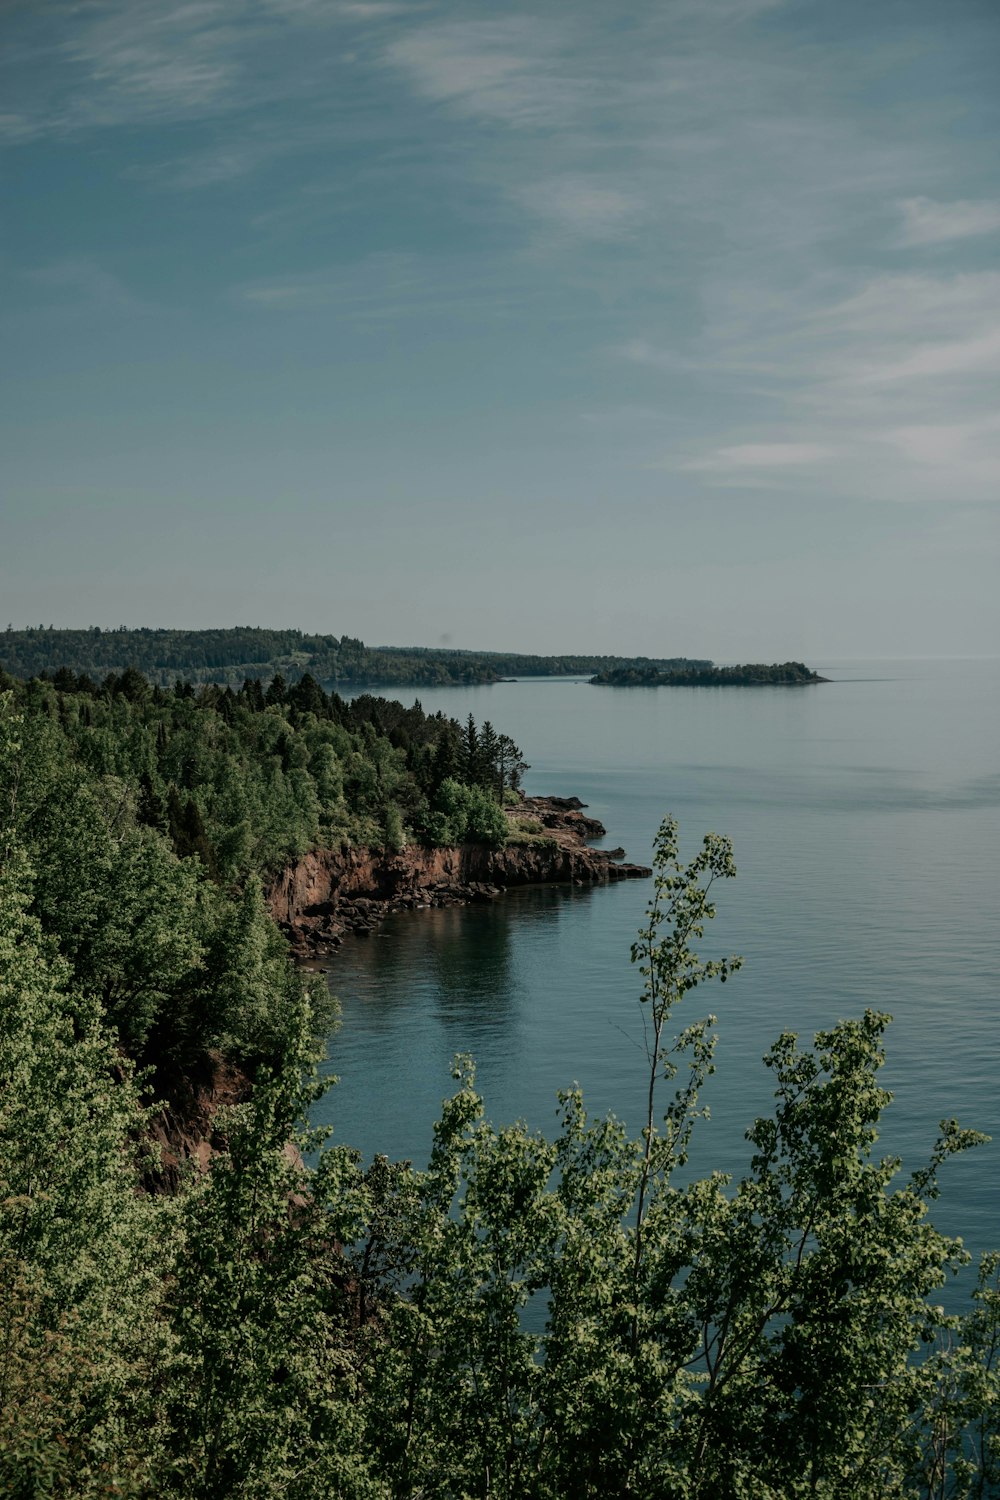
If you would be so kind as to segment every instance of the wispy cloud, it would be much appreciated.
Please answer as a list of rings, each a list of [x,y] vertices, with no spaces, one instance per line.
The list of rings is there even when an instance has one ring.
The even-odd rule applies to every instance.
[[[83,74],[83,85],[71,101],[78,124],[111,125],[137,119],[166,120],[211,115],[234,105],[245,72],[240,60],[245,44],[226,7],[208,0],[204,4],[188,3],[155,7],[139,2],[126,11],[116,7],[100,15],[64,44],[65,55]]]
[[[867,384],[897,383],[940,376],[972,374],[985,371],[1000,372],[1000,312],[985,332],[957,339],[919,345],[897,360],[881,363],[858,377]]]
[[[263,0],[266,9],[276,14],[289,18],[327,24],[348,21],[366,22],[387,20],[417,13],[428,7],[415,0]]]
[[[389,42],[385,52],[387,62],[407,75],[416,91],[427,99],[445,103],[465,116],[501,122],[518,129],[538,129],[565,123],[585,100],[585,80],[568,67],[563,29],[536,17],[513,17],[432,24],[405,33]]]
[[[413,258],[406,255],[376,254],[354,264],[310,272],[275,277],[248,283],[236,289],[235,294],[239,299],[265,310],[303,312],[330,309],[345,315],[371,317],[381,319],[397,315],[401,306],[410,307],[418,303],[426,287],[425,278]]]
[[[39,123],[28,113],[7,112],[0,112],[0,141],[6,141],[11,144],[33,140],[39,133]]]
[[[580,174],[570,174],[537,181],[519,189],[516,196],[532,213],[561,235],[576,238],[611,241],[621,239],[635,230],[645,217],[645,207],[637,197],[610,182]]]
[[[304,127],[294,121],[278,131],[261,129],[258,124],[241,121],[220,125],[212,143],[187,152],[153,161],[136,162],[124,170],[126,179],[177,192],[195,191],[233,183],[241,183],[288,157],[321,152],[328,139],[329,129],[316,122]],[[307,186],[297,179],[295,186],[297,193],[308,192]]]
[[[748,443],[719,448],[701,458],[689,460],[680,466],[688,470],[729,475],[762,471],[778,471],[825,463],[834,457],[834,450],[824,444],[797,442],[770,442],[766,443]]]
[[[881,434],[881,440],[895,450],[905,463],[922,467],[934,475],[946,478],[959,498],[971,494],[1000,496],[1000,416],[992,416],[977,421],[900,427],[888,429]]]
[[[1000,273],[985,271],[948,277],[906,274],[871,277],[845,296],[818,289],[784,299],[723,287],[702,333],[679,348],[659,347],[648,339],[635,339],[618,346],[618,356],[669,381],[696,379],[704,393],[753,392],[759,421],[753,433],[739,417],[712,440],[673,452],[661,465],[699,476],[705,484],[779,487],[813,468],[813,487],[871,499],[996,501],[1000,494],[1000,422],[995,415],[995,383],[984,383],[983,374],[1000,372]],[[797,413],[794,436],[788,432],[791,414]]]
[[[923,196],[901,200],[898,206],[904,220],[897,242],[903,246],[936,245],[1000,231],[1000,200],[960,200],[949,202],[938,202]]]
[[[691,485],[836,486],[850,494],[922,499],[959,474],[970,495],[990,500],[997,443],[985,378],[1000,370],[1000,275],[981,266],[1000,225],[1000,197],[987,172],[955,172],[959,149],[897,88],[901,40],[919,51],[918,27],[872,37],[853,74],[839,66],[836,36],[781,22],[782,0],[666,0],[613,12],[591,0],[569,7],[491,7],[483,0],[94,0],[65,8],[44,89],[14,91],[0,125],[14,141],[39,133],[168,126],[152,151],[121,169],[153,190],[242,189],[248,235],[286,259],[240,259],[229,307],[370,321],[532,304],[592,332],[585,410],[655,409],[695,411],[667,460]],[[635,464],[665,462],[651,431]],[[968,270],[949,273],[953,246]],[[255,176],[274,191],[249,192]]]
[[[415,99],[439,108],[443,116],[476,123],[479,134],[451,137],[449,148],[475,178],[523,209],[533,242],[561,224],[566,233],[596,240],[622,238],[641,225],[664,261],[674,244],[714,238],[712,258],[725,246],[745,256],[764,251],[789,259],[843,236],[846,216],[864,202],[887,198],[937,164],[899,133],[864,132],[855,115],[829,96],[828,79],[810,93],[810,70],[818,72],[816,54],[775,36],[755,35],[755,22],[778,4],[674,2],[636,13],[628,29],[613,24],[591,5],[539,14],[414,23],[389,38],[382,55],[386,65],[406,83]]]
[[[1000,353],[1000,273],[993,270],[935,276],[902,273],[871,278],[852,295],[815,308],[799,327],[815,375],[848,386],[908,388],[915,399],[924,399],[927,377],[964,377],[995,367]],[[977,401],[976,389],[966,384],[966,394]],[[938,387],[931,399],[940,400],[943,392]]]
[[[78,308],[96,309],[116,314],[132,314],[151,310],[150,304],[131,290],[120,278],[92,259],[70,257],[49,262],[22,274],[22,285],[46,292],[48,299],[54,292],[60,305]]]
[[[378,327],[403,320],[457,317],[469,321],[504,317],[517,301],[517,293],[501,285],[486,271],[456,259],[444,265],[438,258],[403,253],[377,252],[345,264],[247,282],[233,289],[232,299],[271,314],[325,314],[339,320]]]
[[[643,338],[634,338],[625,341],[610,352],[629,362],[666,373],[676,374],[695,371],[701,368],[701,361],[695,352],[682,353],[678,348],[660,347]]]
[[[92,0],[87,5],[51,6],[59,25],[42,75],[37,68],[37,40],[11,40],[5,55],[4,113],[0,115],[0,135],[9,141],[184,122],[210,122],[227,116],[250,114],[261,106],[323,99],[330,89],[331,71],[348,51],[344,37],[362,27],[378,27],[400,16],[402,7],[391,0],[339,4],[329,0]]]
[[[707,485],[804,485],[874,498],[925,499],[944,488],[948,465],[968,498],[991,500],[993,430],[981,425],[987,400],[980,381],[1000,364],[1000,286],[991,271],[937,276],[907,268],[873,275],[871,261],[885,246],[886,212],[898,215],[897,252],[976,239],[1000,226],[1000,199],[968,195],[945,200],[927,189],[948,173],[947,154],[884,103],[862,109],[822,53],[756,23],[772,6],[676,1],[638,19],[626,48],[590,7],[545,15],[418,23],[388,43],[384,61],[407,81],[414,96],[480,132],[454,139],[453,155],[477,182],[523,213],[526,243],[549,254],[564,275],[621,304],[622,335],[614,352],[676,397],[696,384],[705,436],[672,444],[668,464]],[[898,60],[888,44],[867,54],[871,77],[890,77]],[[933,423],[952,440],[910,445],[899,436]],[[617,276],[603,247],[621,245],[629,270]],[[592,245],[603,258],[588,282],[582,259]],[[632,331],[627,328],[631,286],[639,286]]]
[[[3,60],[3,89],[8,108],[6,133],[9,140],[69,136],[136,125],[211,118],[240,106],[241,100],[254,95],[253,76],[245,64],[257,41],[257,27],[246,33],[246,0],[129,0],[100,0],[88,5],[39,7],[39,21],[52,27],[43,70],[38,67],[39,37],[11,27]]]
[[[125,175],[134,180],[179,191],[198,190],[238,181],[253,175],[266,163],[285,153],[285,146],[280,142],[226,141],[202,151],[177,158],[130,167]]]

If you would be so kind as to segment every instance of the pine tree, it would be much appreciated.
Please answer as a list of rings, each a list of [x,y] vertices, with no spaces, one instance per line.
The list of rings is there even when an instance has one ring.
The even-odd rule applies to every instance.
[[[475,720],[471,712],[461,733],[458,768],[463,781],[468,784],[475,784],[479,769],[479,738]]]
[[[268,686],[265,696],[265,702],[267,706],[283,705],[287,699],[287,689],[285,679],[280,673],[276,673]]]
[[[477,784],[489,791],[499,799],[502,797],[502,784],[499,760],[499,738],[490,720],[485,720],[480,731],[475,779]]]

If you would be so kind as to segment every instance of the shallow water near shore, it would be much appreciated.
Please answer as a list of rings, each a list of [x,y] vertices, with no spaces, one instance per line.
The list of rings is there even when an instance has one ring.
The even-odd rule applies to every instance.
[[[696,1140],[691,1173],[718,1167],[738,1174],[749,1160],[746,1125],[771,1107],[771,1079],[760,1058],[782,1029],[808,1036],[868,1007],[892,1012],[883,1081],[896,1097],[884,1120],[880,1148],[915,1168],[928,1155],[939,1119],[949,1115],[994,1135],[994,1143],[946,1165],[933,1221],[977,1251],[1000,1244],[1000,933],[997,872],[1000,825],[1000,660],[809,663],[832,681],[812,687],[611,689],[563,678],[389,694],[464,719],[469,712],[515,738],[530,762],[527,792],[579,796],[633,861],[648,862],[653,834],[665,813],[678,817],[685,858],[710,828],[733,838],[739,876],[719,889],[718,918],[706,929],[705,953],[743,953],[746,966],[725,987],[711,986],[691,996],[689,1020],[711,1009],[719,1018],[718,1070],[704,1093],[713,1113]],[[556,1125],[556,1090],[578,1081],[593,1115],[612,1111],[638,1131],[645,1064],[638,978],[628,954],[650,895],[648,880],[595,889],[545,888],[511,891],[491,906],[397,913],[373,937],[350,939],[333,961],[328,983],[343,1007],[328,1066],[341,1080],[314,1112],[344,1143],[424,1164],[455,1053],[473,1053],[488,1115],[498,1124],[519,1118],[550,1133]]]

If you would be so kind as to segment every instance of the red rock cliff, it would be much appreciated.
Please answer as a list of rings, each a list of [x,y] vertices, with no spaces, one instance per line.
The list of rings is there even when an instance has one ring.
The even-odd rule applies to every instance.
[[[396,854],[386,849],[361,847],[313,851],[279,872],[267,890],[271,912],[300,952],[321,953],[337,946],[345,930],[367,931],[391,910],[493,899],[510,886],[548,883],[598,884],[650,875],[650,869],[622,862],[623,850],[592,850],[584,840],[604,833],[603,825],[582,815],[577,799],[533,798],[514,810],[517,816],[533,818],[545,830],[537,842],[510,844],[499,849],[473,844],[433,849],[414,847]]]

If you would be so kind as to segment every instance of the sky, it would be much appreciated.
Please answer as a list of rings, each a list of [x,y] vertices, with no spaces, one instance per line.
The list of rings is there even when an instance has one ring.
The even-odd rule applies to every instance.
[[[1000,12],[995,0],[594,0],[524,5],[460,0],[5,0],[0,7],[0,380],[0,616],[16,626],[267,625],[358,636],[371,643],[708,657],[718,660],[996,654],[1000,648]]]

